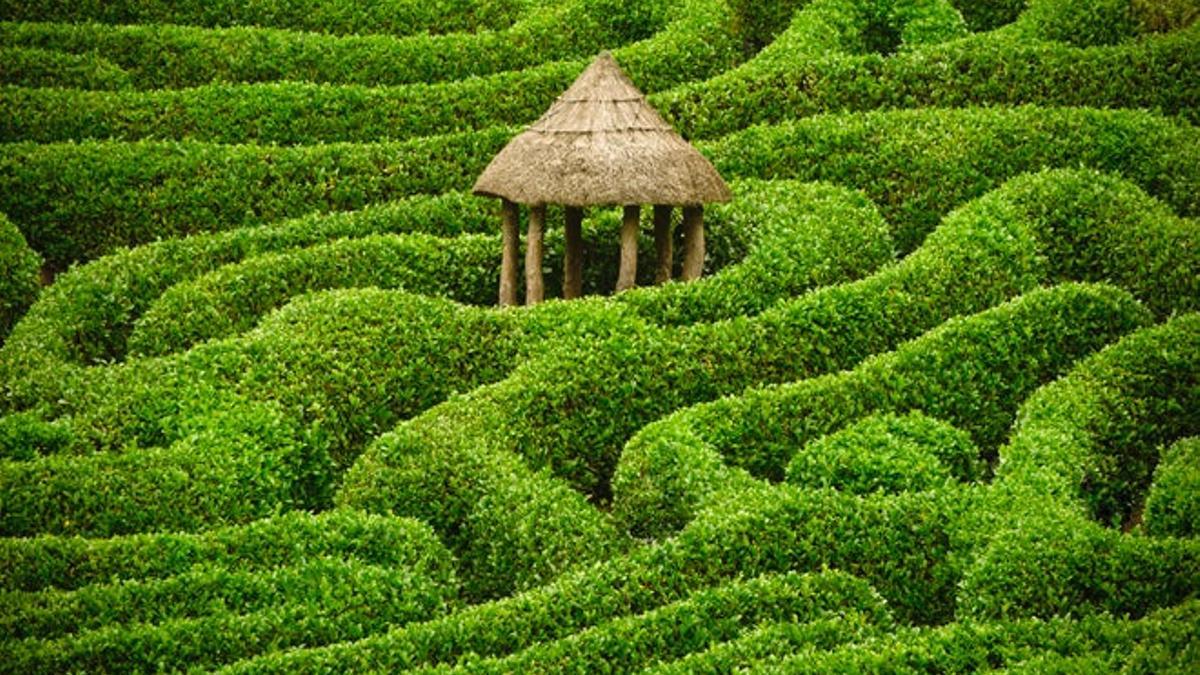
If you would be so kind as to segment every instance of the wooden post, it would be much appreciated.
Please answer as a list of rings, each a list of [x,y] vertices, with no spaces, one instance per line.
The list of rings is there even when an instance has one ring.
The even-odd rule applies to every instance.
[[[623,220],[620,238],[620,263],[616,291],[618,292],[632,288],[636,283],[637,255],[637,247],[639,230],[640,206],[636,205],[629,205],[624,207]]]
[[[682,271],[682,280],[691,281],[699,278],[702,274],[705,255],[705,246],[703,222],[703,208],[699,206],[689,206],[683,208],[684,245],[685,249]]]
[[[563,294],[564,298],[569,299],[580,298],[582,294],[583,249],[582,226],[583,212],[581,208],[568,206],[565,210],[565,248]]]
[[[668,205],[655,205],[653,213],[655,243],[657,255],[657,261],[655,283],[659,285],[670,280],[672,276],[673,256],[673,244],[671,234],[671,223],[672,207]]]
[[[499,285],[499,306],[512,306],[517,304],[517,288],[518,280],[517,263],[519,252],[519,219],[518,205],[504,198],[501,207],[502,235],[502,261]]]
[[[544,284],[542,272],[544,228],[546,208],[544,203],[530,207],[526,247],[525,271],[526,283],[526,305],[533,305],[542,302],[544,298]]]

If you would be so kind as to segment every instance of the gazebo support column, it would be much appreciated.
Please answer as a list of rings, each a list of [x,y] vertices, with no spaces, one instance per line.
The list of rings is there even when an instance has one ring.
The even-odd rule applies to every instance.
[[[546,208],[544,204],[530,207],[526,247],[525,271],[526,283],[526,305],[533,305],[542,302],[544,298],[544,284],[542,272],[544,230]]]
[[[670,222],[672,211],[672,207],[668,205],[655,205],[653,213],[654,231],[657,259],[655,283],[659,285],[670,280],[672,276],[673,256],[673,247]]]
[[[703,222],[703,209],[699,206],[689,206],[683,208],[684,245],[685,249],[682,270],[682,280],[691,281],[699,278],[702,274],[705,255],[705,244]]]
[[[624,207],[622,228],[620,238],[620,263],[616,291],[620,292],[634,287],[636,283],[637,257],[637,249],[640,215],[640,205],[628,205]]]
[[[565,246],[563,295],[567,300],[582,297],[583,246],[582,229],[583,210],[577,207],[565,207]]]
[[[499,287],[499,306],[512,306],[517,304],[518,273],[517,268],[519,252],[519,218],[518,205],[505,199],[501,206],[502,236],[502,260]]]

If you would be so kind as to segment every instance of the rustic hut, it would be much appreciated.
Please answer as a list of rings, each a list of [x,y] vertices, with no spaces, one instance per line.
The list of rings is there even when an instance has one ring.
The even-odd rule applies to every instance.
[[[493,159],[474,185],[474,193],[502,199],[503,250],[499,300],[501,305],[517,304],[518,203],[530,207],[525,266],[527,305],[542,301],[544,293],[541,266],[546,204],[565,205],[566,249],[564,264],[564,298],[580,297],[582,290],[582,231],[583,207],[624,205],[617,291],[633,287],[636,274],[640,205],[653,204],[657,263],[656,280],[660,283],[670,279],[672,271],[671,211],[674,206],[683,207],[684,249],[682,279],[691,280],[700,277],[704,260],[703,203],[730,201],[731,193],[710,162],[675,132],[649,104],[608,52],[603,52],[537,122],[515,138]]]

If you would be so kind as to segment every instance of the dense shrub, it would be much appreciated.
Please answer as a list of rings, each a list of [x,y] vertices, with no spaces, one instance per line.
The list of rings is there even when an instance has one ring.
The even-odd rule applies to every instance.
[[[951,0],[953,4],[961,13],[971,30],[976,31],[988,31],[1012,22],[1017,19],[1026,6],[1028,0]]]
[[[94,54],[72,54],[44,49],[0,46],[0,59],[5,65],[0,72],[0,84],[30,87],[65,87],[100,90],[116,90],[129,88],[132,84],[128,73],[108,60]],[[16,111],[6,104],[9,114],[14,115]]]
[[[0,587],[6,590],[37,591],[54,588],[67,590],[111,582],[164,578],[182,574],[193,568],[226,568],[244,571],[262,571],[319,557],[334,557],[387,567],[411,569],[449,586],[454,584],[453,563],[435,534],[424,524],[411,519],[389,517],[337,509],[316,515],[296,511],[242,525],[211,529],[200,533],[139,534],[103,539],[41,535],[30,538],[0,538]]]
[[[280,587],[267,606],[255,610],[238,606],[245,599],[234,597],[227,607],[220,596],[212,599],[214,611],[198,616],[166,617],[160,622],[109,623],[101,627],[51,639],[29,639],[5,643],[5,672],[58,672],[84,670],[92,672],[121,672],[211,667],[263,653],[295,646],[313,646],[357,639],[386,628],[443,614],[447,611],[447,589],[406,569],[395,570],[331,560],[328,564],[310,564],[294,572],[279,570],[264,574]],[[196,589],[195,595],[182,601],[205,602],[203,589]],[[224,592],[236,592],[234,587],[226,587]]]
[[[871,624],[887,626],[891,619],[882,601],[867,584],[848,575],[837,573],[810,575],[788,574],[768,575],[700,591],[686,598],[639,615],[615,619],[569,637],[532,646],[511,656],[470,663],[468,670],[483,672],[529,672],[555,669],[570,663],[570,668],[586,670],[601,669],[630,672],[652,663],[681,657],[716,643],[730,640],[756,625],[787,620],[802,623],[849,612],[862,613]]]
[[[1200,532],[1200,452],[1200,440],[1192,438],[1177,442],[1164,452],[1155,472],[1145,502],[1144,522],[1146,531],[1151,534],[1161,536],[1196,537]]]
[[[209,338],[237,334],[253,326],[261,316],[295,296],[314,290],[371,286],[392,288],[479,305],[494,302],[498,243],[495,237],[463,235],[449,240],[418,234],[372,235],[357,239],[336,241],[299,250],[259,255],[171,287],[138,318],[126,346],[133,355],[173,353]]]
[[[300,560],[267,570],[248,571],[236,568],[201,566],[167,578],[94,584],[72,591],[49,590],[36,593],[11,593],[6,596],[6,605],[0,612],[0,624],[9,640],[29,638],[51,641],[112,625],[161,624],[170,621],[226,614],[248,614],[289,604],[319,608],[329,600],[326,595],[354,592],[364,585],[369,593],[387,583],[412,603],[412,621],[443,613],[455,600],[455,587],[444,578],[431,577],[428,572],[405,566],[388,568],[324,556]]]
[[[4,275],[0,279],[0,343],[4,340],[14,326],[38,296],[40,289],[40,271],[42,264],[41,256],[29,247],[24,236],[10,220],[0,213],[0,269],[4,269]]]
[[[0,13],[8,20],[38,21],[93,22],[111,24],[187,24],[207,26],[250,25],[338,34],[357,33],[382,33],[402,35],[427,31],[443,32],[502,27],[511,23],[534,3],[530,0],[442,0],[430,3],[413,0],[385,0],[381,2],[357,3],[341,0],[302,1],[298,0],[256,0],[249,2],[188,0],[184,2],[165,2],[161,0],[121,0],[114,2],[77,2],[66,0],[3,0],[0,4]]]
[[[981,475],[979,451],[966,433],[919,412],[912,412],[902,416],[891,414],[870,416],[835,433],[810,442],[794,454],[787,466],[786,478],[789,483],[807,487],[829,487],[861,494],[877,491],[898,492],[935,489],[952,481],[976,481]]]
[[[1037,620],[994,622],[959,622],[945,626],[923,629],[902,629],[882,637],[825,651],[802,649],[786,660],[752,664],[765,672],[807,673],[906,670],[921,672],[967,672],[999,669],[1033,672],[1090,672],[1112,670],[1122,672],[1187,672],[1195,666],[1194,634],[1198,605],[1193,601],[1135,621],[1100,616],[1078,620],[1066,617]]]
[[[1039,385],[1067,369],[1073,361],[1147,321],[1147,313],[1124,294],[1107,287],[1067,285],[1037,291],[975,316],[952,320],[891,353],[869,358],[854,370],[770,388],[750,390],[743,395],[685,409],[643,430],[626,448],[614,480],[615,514],[630,531],[641,536],[665,536],[689,521],[708,494],[726,484],[742,484],[739,470],[731,478],[722,462],[760,477],[781,480],[788,462],[802,445],[874,413],[920,410],[968,431],[985,452],[999,445],[1021,401]],[[679,468],[660,473],[653,470],[659,465]]]
[[[1014,31],[1028,38],[1067,42],[1079,46],[1087,46],[1115,44],[1135,36],[1137,26],[1133,14],[1131,0],[1028,0],[1028,5],[1013,27]]]

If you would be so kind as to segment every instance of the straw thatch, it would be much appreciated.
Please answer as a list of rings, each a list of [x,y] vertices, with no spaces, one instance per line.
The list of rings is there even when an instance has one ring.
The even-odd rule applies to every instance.
[[[602,53],[534,125],[514,139],[495,157],[474,185],[475,194],[502,198],[527,205],[552,203],[578,207],[600,205],[655,204],[678,206],[730,201],[731,193],[711,163],[675,132],[647,102],[608,52]]]

